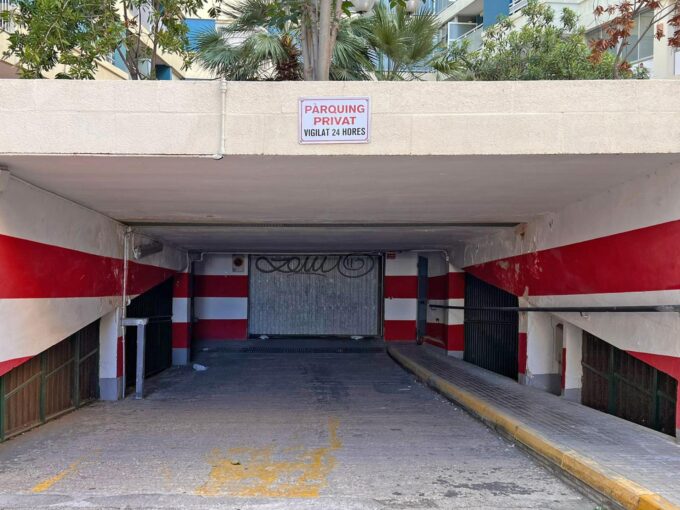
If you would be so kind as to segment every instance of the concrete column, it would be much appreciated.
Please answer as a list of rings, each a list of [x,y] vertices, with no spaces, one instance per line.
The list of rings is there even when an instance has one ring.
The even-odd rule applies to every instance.
[[[525,377],[525,384],[557,395],[561,395],[561,379],[562,341],[558,347],[556,334],[558,321],[547,313],[529,312],[527,316],[527,363]]]
[[[521,384],[527,384],[526,369],[527,371],[527,344],[528,312],[519,312],[518,315],[518,382]],[[527,306],[526,301],[519,297],[519,306],[523,307]]]
[[[426,312],[427,318],[426,330],[424,340],[425,343],[432,345],[445,352],[447,351],[447,310],[442,308],[431,308],[430,305],[446,305],[448,293],[448,264],[443,254],[439,252],[435,252],[427,254],[420,254],[428,258],[428,279],[427,302],[428,307]]]
[[[562,394],[565,399],[580,403],[581,399],[582,377],[583,372],[581,363],[582,359],[582,330],[574,325],[568,323],[564,323],[564,347],[565,351],[564,360],[564,381]]]
[[[680,379],[678,379],[677,389],[676,404],[676,442],[680,443]]]
[[[172,361],[173,365],[185,365],[189,363],[190,359],[190,331],[191,319],[190,315],[191,311],[189,291],[189,273],[183,272],[175,275],[173,288],[172,333]]]
[[[118,400],[124,398],[124,330],[121,323],[121,309],[117,308],[100,319],[100,338],[99,383],[101,400]]]
[[[417,295],[417,269],[418,253],[406,252],[404,253],[393,253],[387,254],[385,262],[384,283],[384,341],[416,341]]]
[[[447,354],[454,357],[462,359],[464,356],[464,310],[448,310],[447,319]],[[465,280],[465,273],[453,265],[449,264],[448,273],[448,293],[447,306],[464,306]]]

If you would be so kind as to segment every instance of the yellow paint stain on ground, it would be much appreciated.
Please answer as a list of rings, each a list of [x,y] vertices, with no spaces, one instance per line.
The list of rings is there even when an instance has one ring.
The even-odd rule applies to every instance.
[[[212,496],[225,494],[240,497],[314,498],[319,496],[320,490],[327,485],[327,477],[335,466],[336,460],[333,453],[342,447],[342,443],[338,436],[339,421],[331,418],[328,426],[329,446],[314,448],[306,448],[302,446],[296,446],[277,451],[271,446],[259,448],[231,448],[224,454],[218,449],[213,450],[208,457],[211,468],[208,481],[194,492],[199,495]]]
[[[34,486],[31,490],[32,493],[41,493],[51,488],[55,484],[67,476],[71,474],[76,472],[81,460],[77,460],[70,465],[65,469],[58,473],[54,476],[43,481]]]

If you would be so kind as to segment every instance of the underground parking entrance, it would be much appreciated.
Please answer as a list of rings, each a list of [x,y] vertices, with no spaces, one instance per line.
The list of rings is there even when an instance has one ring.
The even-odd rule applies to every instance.
[[[128,398],[121,402],[98,402],[2,444],[0,466],[0,506],[31,508],[45,506],[127,508],[471,508],[542,508],[575,509],[591,508],[595,505],[513,445],[460,409],[419,383],[382,352],[355,349],[342,352],[289,351],[267,352],[260,350],[241,352],[215,347],[200,351],[194,361],[208,368],[204,372],[176,366],[148,379],[144,400]],[[284,339],[282,346],[306,340]]]

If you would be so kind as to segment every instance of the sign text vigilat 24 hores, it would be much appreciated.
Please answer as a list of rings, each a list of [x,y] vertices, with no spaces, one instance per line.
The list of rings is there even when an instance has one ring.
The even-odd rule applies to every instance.
[[[368,143],[370,135],[370,98],[364,97],[358,97],[346,98],[299,98],[299,142],[303,144],[324,143]]]

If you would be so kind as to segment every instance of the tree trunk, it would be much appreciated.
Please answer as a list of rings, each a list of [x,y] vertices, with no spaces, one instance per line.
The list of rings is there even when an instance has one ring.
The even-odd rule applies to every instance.
[[[320,0],[318,31],[319,30],[318,56],[314,65],[316,73],[315,80],[320,81],[327,81],[329,77],[331,54],[331,34],[332,0]]]

